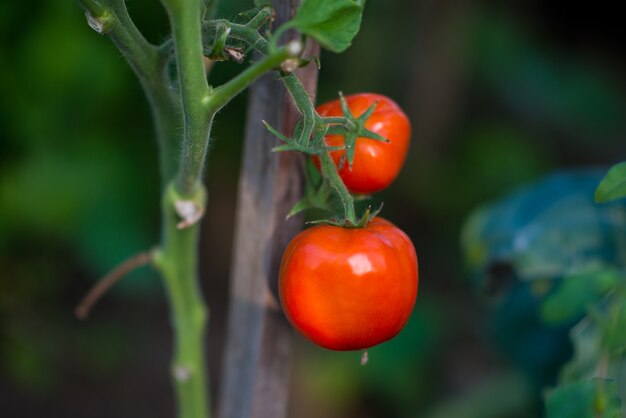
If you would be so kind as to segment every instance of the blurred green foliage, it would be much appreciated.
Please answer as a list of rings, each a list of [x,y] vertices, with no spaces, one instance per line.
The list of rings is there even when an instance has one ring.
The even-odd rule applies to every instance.
[[[572,385],[547,397],[549,412],[562,415],[560,397],[579,397],[579,410],[597,402],[597,393],[604,393],[608,412],[616,408],[613,383],[575,383],[595,377],[601,350],[623,348],[622,334],[614,332],[624,321],[624,307],[610,298],[614,270],[569,271],[574,265],[589,264],[602,253],[613,268],[622,261],[623,230],[613,234],[597,222],[622,225],[621,202],[603,208],[581,199],[578,213],[567,218],[558,207],[539,218],[540,231],[559,226],[571,252],[554,252],[558,241],[544,240],[521,254],[508,247],[496,254],[489,249],[513,238],[524,220],[490,226],[494,239],[467,246],[474,271],[500,256],[518,266],[540,265],[541,269],[483,269],[468,282],[458,239],[462,223],[473,209],[557,168],[613,163],[625,154],[626,112],[623,64],[610,46],[596,48],[598,27],[573,25],[567,29],[590,42],[588,49],[569,46],[553,31],[536,27],[548,15],[542,7],[523,3],[505,10],[488,1],[444,8],[439,2],[383,1],[368,0],[361,31],[345,54],[323,54],[319,98],[324,102],[342,92],[378,91],[396,99],[416,121],[432,106],[438,110],[430,130],[415,122],[411,154],[398,181],[377,199],[385,202],[384,214],[411,235],[420,257],[420,293],[413,317],[399,337],[370,351],[370,364],[361,368],[358,354],[327,352],[305,344],[299,345],[294,375],[293,416],[304,418],[306,400],[314,400],[327,417],[541,417],[543,382],[558,380]],[[88,325],[77,325],[70,312],[80,296],[93,281],[126,256],[150,247],[158,237],[159,176],[149,111],[129,68],[107,39],[90,30],[76,3],[35,1],[0,3],[0,402],[8,416],[89,417],[103,416],[92,405],[103,405],[106,417],[171,416],[171,397],[167,381],[168,329],[158,281],[146,268],[128,278],[106,298]],[[245,108],[245,96],[228,105],[216,123],[208,172],[210,195],[203,263],[207,294],[212,303],[212,368],[216,377],[224,318],[229,241]],[[155,1],[135,0],[127,4],[148,39],[159,42],[168,34],[166,16]],[[452,73],[443,85],[452,89],[448,106],[439,106],[446,89],[430,90],[425,68],[437,75]],[[505,284],[487,300],[475,297],[476,287],[485,285],[486,272]],[[221,1],[218,16],[232,18],[251,2]],[[211,81],[218,84],[240,69],[235,63],[217,65]],[[600,321],[588,319],[570,328],[595,299]],[[555,196],[558,188],[535,197],[538,207]],[[611,378],[620,366],[610,355],[606,377]],[[540,313],[566,322],[558,326],[547,324]],[[564,268],[568,272],[555,280],[545,280]],[[571,361],[556,375],[573,351]],[[605,8],[597,16],[613,14]],[[475,220],[475,230],[486,224]]]
[[[601,205],[594,204],[594,193],[603,176],[603,170],[577,170],[552,175],[474,213],[464,227],[463,242],[465,252],[476,279],[475,284],[483,291],[500,294],[496,303],[490,303],[495,325],[494,333],[501,346],[535,382],[539,389],[556,384],[555,388],[547,392],[547,416],[551,418],[583,416],[622,416],[620,397],[624,395],[623,374],[622,359],[626,343],[624,330],[626,326],[625,255],[626,204],[622,201]],[[573,343],[573,356],[569,359],[569,342]]]
[[[548,398],[547,409],[548,416],[556,418],[586,418],[591,416],[601,418],[618,418],[622,416],[621,411],[621,402],[617,394],[617,388],[615,382],[611,381],[605,381],[601,379],[594,379],[587,381],[574,383],[560,387],[552,392]]]

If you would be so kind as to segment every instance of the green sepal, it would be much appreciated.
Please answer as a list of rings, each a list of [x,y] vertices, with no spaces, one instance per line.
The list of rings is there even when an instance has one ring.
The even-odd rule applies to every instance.
[[[287,215],[288,218],[309,209],[317,209],[329,212],[333,212],[336,206],[333,193],[327,179],[323,178],[310,159],[308,159],[305,170],[305,181],[304,196],[294,206]]]
[[[217,28],[217,35],[214,43],[208,55],[209,58],[215,61],[223,61],[228,59],[224,52],[225,46],[230,33],[230,28],[225,24],[220,24]]]
[[[383,203],[376,209],[372,210],[372,206],[368,206],[368,207],[363,214],[358,220],[356,224],[346,219],[339,219],[335,218],[327,219],[323,219],[305,222],[308,224],[326,224],[340,227],[345,228],[364,228],[381,212],[383,207]]]
[[[284,152],[291,151],[304,152],[307,150],[302,148],[296,144],[288,143],[289,144],[285,144],[272,148],[271,152]]]
[[[376,101],[362,114],[358,117],[354,117],[343,94],[339,91],[340,103],[346,121],[343,126],[345,130],[344,136],[345,152],[345,158],[342,158],[339,169],[347,161],[351,170],[354,160],[357,139],[363,137],[384,142],[390,142],[389,140],[380,135],[365,128],[365,124],[378,105],[378,101]],[[335,129],[333,132],[337,132]]]
[[[366,209],[364,213],[359,220],[357,227],[364,227],[379,214],[382,210],[384,203],[381,202],[381,203],[377,209],[372,210],[372,206],[371,205]]]

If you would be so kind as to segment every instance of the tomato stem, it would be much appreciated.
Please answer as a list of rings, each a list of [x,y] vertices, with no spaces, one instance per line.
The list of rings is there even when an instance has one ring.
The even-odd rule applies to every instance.
[[[204,339],[208,317],[208,311],[199,285],[198,268],[198,245],[200,230],[198,222],[184,229],[179,228],[180,218],[176,206],[181,197],[172,183],[165,191],[162,204],[162,212],[164,224],[162,247],[154,254],[154,265],[160,270],[165,282],[171,310],[171,321],[174,334],[174,355],[171,366],[171,373],[177,396],[178,418],[208,418],[210,414],[208,385],[204,355]],[[203,202],[206,198],[205,188],[201,185],[192,199]]]
[[[184,123],[183,132],[183,144],[179,169],[176,184],[178,192],[185,196],[193,194],[200,185],[200,176],[202,172],[208,146],[209,135],[214,114],[211,114],[207,104],[210,93],[205,71],[201,29],[201,4],[199,0],[161,0],[168,14],[174,41]]]
[[[358,222],[355,211],[353,198],[338,174],[337,168],[331,156],[329,151],[324,151],[319,157],[323,175],[327,178],[331,186],[338,193],[344,209],[345,218],[349,225],[356,226]]]
[[[246,88],[261,76],[279,65],[286,59],[299,55],[302,49],[301,41],[294,41],[287,45],[277,49],[261,59],[236,76],[226,83],[214,89],[208,102],[208,105],[212,113],[216,113],[233,98]]]

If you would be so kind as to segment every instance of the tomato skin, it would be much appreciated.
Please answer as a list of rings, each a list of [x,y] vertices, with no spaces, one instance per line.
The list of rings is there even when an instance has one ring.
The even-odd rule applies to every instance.
[[[388,139],[389,143],[361,137],[357,139],[352,169],[346,164],[339,170],[339,174],[349,191],[355,193],[370,194],[387,188],[397,176],[404,163],[408,151],[411,133],[411,126],[408,118],[399,106],[388,97],[371,93],[362,93],[344,97],[354,117],[358,117],[377,101],[379,101],[374,111],[365,124],[366,128]],[[317,106],[318,114],[326,117],[343,115],[340,99]],[[328,146],[340,146],[344,144],[344,137],[340,135],[327,135],[325,139]],[[330,153],[337,166],[345,153],[344,149]],[[319,168],[319,158],[313,158],[315,165]]]
[[[410,315],[417,296],[418,282],[418,264],[414,248],[409,238],[398,228],[382,218],[374,218],[365,228],[345,228],[329,225],[318,225],[302,232],[291,241],[284,253],[280,269],[279,292],[282,307],[287,317],[297,330],[317,345],[333,350],[356,350],[368,348],[391,339],[404,327]]]

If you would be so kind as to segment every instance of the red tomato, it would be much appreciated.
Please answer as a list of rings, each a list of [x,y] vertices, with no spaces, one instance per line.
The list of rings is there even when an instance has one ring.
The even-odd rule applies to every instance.
[[[361,137],[357,139],[352,168],[346,163],[338,173],[350,192],[367,194],[377,192],[388,187],[397,176],[405,160],[408,150],[411,132],[410,122],[400,107],[393,101],[387,97],[381,95],[369,93],[363,93],[344,97],[354,117],[358,117],[377,101],[379,101],[374,111],[365,124],[366,128],[388,139],[389,143]],[[343,116],[340,100],[336,100],[321,105],[316,109],[321,116]],[[331,146],[340,146],[344,144],[344,137],[340,135],[328,135],[325,142]],[[330,152],[333,159],[337,165],[345,153],[344,150]],[[319,159],[314,158],[315,165],[319,168]]]
[[[335,350],[356,350],[371,347],[394,337],[405,325],[411,313],[417,295],[418,281],[418,269],[416,253],[410,239],[397,227],[382,218],[374,218],[366,227],[350,229],[331,225],[318,225],[302,232],[291,241],[284,253],[280,269],[279,292],[282,307],[288,319],[299,331],[313,342],[325,348]]]

